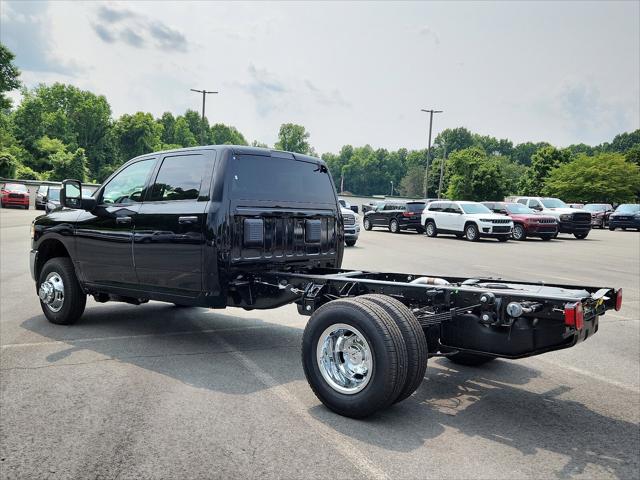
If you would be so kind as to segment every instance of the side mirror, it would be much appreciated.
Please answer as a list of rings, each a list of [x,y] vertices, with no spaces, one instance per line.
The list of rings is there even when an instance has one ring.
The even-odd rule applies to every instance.
[[[352,205],[351,207],[350,205],[350,209],[355,213],[359,213],[359,211],[358,206]]]
[[[62,188],[60,192],[60,203],[62,207],[77,209],[83,209],[91,212],[96,206],[96,200],[92,197],[84,199],[82,197],[81,181],[71,179],[67,179],[62,182]]]

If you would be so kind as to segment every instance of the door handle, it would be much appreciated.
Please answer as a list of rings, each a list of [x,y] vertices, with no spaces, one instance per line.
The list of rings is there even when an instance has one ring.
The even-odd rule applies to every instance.
[[[116,217],[116,223],[119,224],[128,224],[132,222],[132,217],[128,216],[125,216],[121,217]]]
[[[180,216],[178,219],[179,224],[192,224],[197,222],[199,217],[195,216]]]

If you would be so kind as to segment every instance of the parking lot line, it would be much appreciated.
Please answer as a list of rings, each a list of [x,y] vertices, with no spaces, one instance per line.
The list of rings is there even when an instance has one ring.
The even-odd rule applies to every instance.
[[[567,363],[558,362],[541,357],[537,357],[536,361],[562,368],[564,370],[568,370],[581,375],[589,377],[595,380],[609,384],[625,390],[627,390],[637,394],[640,393],[640,388],[626,383],[620,382],[586,370],[576,367],[565,364]]]

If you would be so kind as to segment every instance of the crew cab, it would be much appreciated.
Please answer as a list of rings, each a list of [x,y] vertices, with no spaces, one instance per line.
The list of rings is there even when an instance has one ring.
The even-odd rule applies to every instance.
[[[546,241],[551,240],[557,233],[557,223],[555,217],[543,215],[519,203],[499,202],[481,202],[494,213],[509,216],[513,221],[513,239],[520,241],[524,240],[528,237],[538,237]]]
[[[2,186],[0,192],[0,204],[2,208],[10,206],[19,206],[29,210],[29,190],[24,184],[14,183],[7,183]]]
[[[79,180],[63,180],[59,208],[33,220],[30,267],[43,313],[52,324],[70,325],[82,317],[89,294],[98,302],[120,301],[139,305],[150,300],[213,308],[269,309],[295,303],[299,313],[310,316],[302,336],[302,367],[312,390],[324,405],[343,416],[361,418],[408,398],[423,383],[428,357],[443,356],[459,364],[480,365],[497,358],[517,359],[574,346],[597,333],[599,316],[621,305],[622,291],[611,287],[571,286],[464,277],[436,277],[423,273],[381,273],[343,269],[344,239],[343,218],[330,174],[323,160],[299,154],[258,148],[226,145],[198,147],[151,153],[130,160],[105,181],[93,196],[85,197]]]
[[[558,232],[572,234],[578,239],[585,239],[588,235],[591,229],[591,213],[580,209],[575,209],[571,208],[560,199],[549,197],[517,197],[515,201],[543,214],[555,217],[558,223]]]
[[[386,228],[393,233],[399,233],[403,230],[415,230],[419,233],[423,233],[421,218],[421,213],[425,207],[425,203],[420,201],[411,201],[407,202],[389,201],[378,204],[374,210],[370,210],[364,213],[363,226],[365,230],[371,230],[375,227],[382,227]]]
[[[502,242],[506,242],[511,237],[513,229],[513,221],[509,218],[494,213],[481,203],[466,201],[436,201],[430,203],[422,214],[421,220],[428,237],[435,237],[440,233],[453,234],[460,238],[465,237],[470,241],[476,241],[483,237],[495,238]]]

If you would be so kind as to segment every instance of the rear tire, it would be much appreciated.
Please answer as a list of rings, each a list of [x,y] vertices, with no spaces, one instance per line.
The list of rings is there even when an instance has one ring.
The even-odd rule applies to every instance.
[[[366,217],[363,221],[363,228],[368,231],[372,230],[372,225],[369,219],[367,218]]]
[[[574,233],[574,237],[577,239],[585,239],[588,235],[588,233]]]
[[[351,247],[355,246],[356,242],[356,240],[346,240],[345,242],[346,246]]]
[[[357,298],[372,302],[381,307],[392,317],[400,329],[404,339],[407,350],[407,375],[405,383],[398,397],[394,403],[397,403],[404,400],[413,394],[423,381],[427,367],[428,354],[428,350],[426,338],[421,326],[413,313],[403,303],[396,299],[386,295],[376,294],[368,294]]]
[[[465,235],[468,241],[475,242],[479,240],[479,233],[478,229],[476,225],[472,223],[469,223],[465,228]]]
[[[425,224],[425,231],[427,236],[432,238],[437,236],[438,233],[437,230],[435,222],[431,221],[427,221]]]
[[[63,325],[68,325],[74,323],[80,318],[84,311],[86,304],[86,295],[82,290],[76,276],[72,261],[67,257],[56,257],[47,261],[40,272],[38,284],[38,290],[40,295],[40,304],[44,314],[51,323]],[[46,282],[52,286],[53,291],[60,295],[59,299],[54,299],[48,303],[43,300],[43,295],[48,298],[45,294],[47,289],[41,286]],[[54,292],[52,298],[57,294]]]
[[[549,241],[553,238],[555,237],[552,235],[544,235],[540,237],[543,241]]]
[[[616,228],[610,225],[609,228],[610,231],[615,231]]]
[[[495,360],[495,357],[485,355],[462,352],[446,357],[446,358],[453,363],[466,366],[479,366],[487,363],[491,361]]]
[[[509,239],[508,235],[498,236],[497,238],[499,242],[503,242],[503,243],[508,241]]]
[[[302,350],[302,362],[305,375],[310,386],[317,397],[326,407],[341,415],[354,418],[363,418],[389,406],[397,399],[405,384],[407,373],[407,350],[401,331],[391,316],[382,308],[370,301],[363,301],[356,298],[331,301],[319,308],[311,317],[303,333]]]
[[[396,219],[392,219],[389,224],[389,231],[392,233],[400,233],[400,228],[397,220]]]

